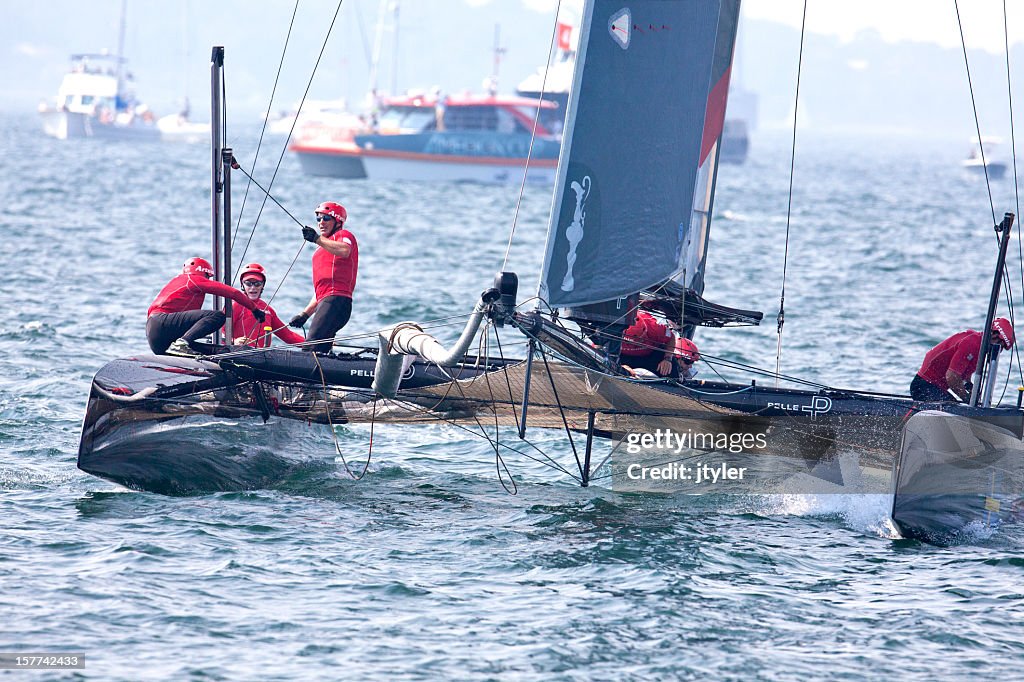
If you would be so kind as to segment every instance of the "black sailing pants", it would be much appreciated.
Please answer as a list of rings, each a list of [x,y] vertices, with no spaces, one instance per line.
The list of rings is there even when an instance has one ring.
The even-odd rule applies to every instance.
[[[326,353],[331,351],[336,333],[346,325],[350,318],[352,309],[352,298],[337,296],[328,296],[319,301],[306,338],[307,342],[323,340],[323,343],[313,344],[304,346],[304,350]]]
[[[190,342],[208,335],[221,328],[225,322],[225,315],[222,311],[206,310],[191,310],[177,313],[153,313],[147,320],[146,329],[147,339],[151,349],[157,354],[163,354],[175,340],[180,339]]]
[[[955,402],[954,398],[946,391],[922,378],[919,374],[915,376],[910,386],[910,393],[912,398],[917,401],[924,402]]]

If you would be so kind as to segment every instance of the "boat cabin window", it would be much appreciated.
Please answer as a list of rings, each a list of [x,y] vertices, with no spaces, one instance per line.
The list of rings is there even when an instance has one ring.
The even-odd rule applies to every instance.
[[[435,119],[435,111],[433,107],[399,106],[387,107],[381,114],[377,125],[380,132],[391,133],[410,133],[419,132],[433,126]]]
[[[491,106],[459,106],[447,108],[444,119],[445,129],[451,131],[495,131],[505,133],[529,133],[528,129],[523,125],[508,111],[499,107]]]

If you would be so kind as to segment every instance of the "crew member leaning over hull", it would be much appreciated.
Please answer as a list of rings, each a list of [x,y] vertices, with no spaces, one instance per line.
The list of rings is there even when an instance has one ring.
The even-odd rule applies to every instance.
[[[911,396],[914,400],[930,402],[953,402],[950,390],[961,400],[966,400],[970,394],[969,379],[976,368],[978,355],[982,350],[982,331],[966,330],[953,335],[932,348],[926,355],[920,369],[910,385]],[[998,318],[993,321],[989,336],[991,343],[1000,345],[1004,350],[1009,350],[1015,342],[1014,330],[1007,318]]]

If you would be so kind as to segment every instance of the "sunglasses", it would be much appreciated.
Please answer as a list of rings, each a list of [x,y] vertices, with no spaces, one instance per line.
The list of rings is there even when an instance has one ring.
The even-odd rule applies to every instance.
[[[315,217],[317,222],[321,222],[335,219],[332,216],[324,214],[319,214]]]
[[[264,286],[264,282],[257,280],[248,280],[242,282],[242,285],[248,287],[260,287]]]
[[[681,357],[677,357],[678,361],[684,364],[690,365],[694,364],[695,361],[693,359],[689,359]]]

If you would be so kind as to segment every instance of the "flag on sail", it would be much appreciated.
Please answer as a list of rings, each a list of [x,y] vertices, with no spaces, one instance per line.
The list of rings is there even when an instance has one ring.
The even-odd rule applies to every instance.
[[[713,72],[719,33],[721,2],[694,2],[682,0],[591,0],[586,4],[580,31],[577,59],[547,241],[540,295],[552,307],[571,307],[620,298],[667,279],[679,270],[689,233]],[[725,0],[725,10],[738,15],[738,1]]]

